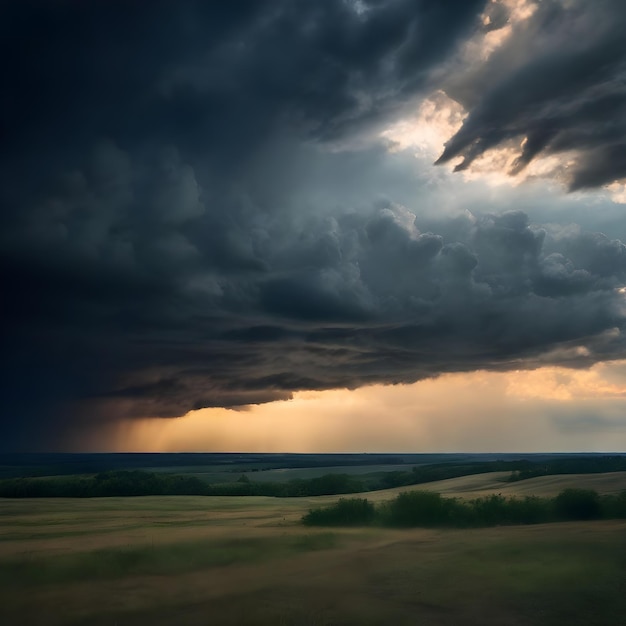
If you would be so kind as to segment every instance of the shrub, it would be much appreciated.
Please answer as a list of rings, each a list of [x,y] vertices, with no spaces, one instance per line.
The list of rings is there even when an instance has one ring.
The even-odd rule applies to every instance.
[[[603,517],[612,519],[615,518],[626,518],[626,491],[622,491],[621,493],[613,495],[606,495],[602,497],[601,502]]]
[[[601,518],[626,518],[626,490],[618,495],[608,495],[601,498],[594,490],[567,489],[553,499],[536,497],[506,498],[498,494],[467,501],[443,497],[437,493],[422,491],[403,492],[391,501],[381,503],[375,507],[364,499],[343,499],[331,506],[312,510],[303,518],[304,524],[319,525],[363,525],[375,522],[388,526],[411,527],[415,526],[430,527],[444,526],[457,527],[544,523],[559,520],[587,520]]]
[[[342,498],[335,504],[310,510],[302,519],[303,523],[307,525],[318,525],[329,526],[338,525],[345,526],[370,524],[374,519],[376,515],[376,509],[367,499],[355,498]]]
[[[596,491],[590,490],[569,488],[563,491],[554,499],[554,505],[556,514],[559,519],[566,520],[585,520],[596,519],[600,517],[602,512],[600,498]]]
[[[549,500],[535,496],[527,496],[519,499],[515,498],[511,498],[507,501],[509,512],[508,523],[523,524],[534,524],[548,522],[552,517],[552,508]]]
[[[462,505],[456,499],[442,498],[441,494],[424,491],[413,491],[400,493],[396,498],[382,507],[381,511],[383,519],[388,524],[400,526],[436,526],[449,524],[462,513]]]

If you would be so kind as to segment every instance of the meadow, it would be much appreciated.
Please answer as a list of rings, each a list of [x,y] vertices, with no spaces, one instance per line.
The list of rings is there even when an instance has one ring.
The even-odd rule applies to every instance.
[[[623,623],[626,606],[626,521],[593,521],[472,529],[311,528],[302,525],[300,519],[310,509],[338,501],[337,495],[303,498],[160,496],[148,497],[64,499],[7,499],[0,501],[0,623],[10,625],[82,625],[133,626],[170,624],[336,625],[402,624],[455,625],[598,625]],[[512,483],[493,473],[456,478],[420,486],[450,496],[469,498],[491,493],[550,496],[570,486],[593,488],[602,493],[616,493],[626,488],[625,472],[590,475],[544,476]],[[376,502],[390,500],[402,488],[358,494]]]

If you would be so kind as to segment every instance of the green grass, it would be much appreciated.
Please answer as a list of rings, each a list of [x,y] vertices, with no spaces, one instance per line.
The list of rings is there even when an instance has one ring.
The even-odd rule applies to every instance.
[[[225,625],[315,624],[357,626],[392,623],[401,626],[424,624],[436,626],[488,626],[515,625],[532,626],[604,626],[621,624],[626,610],[624,547],[625,526],[611,526],[603,521],[548,526],[436,531],[393,531],[377,529],[353,544],[303,536],[304,546],[280,560],[261,550],[252,560],[219,562],[193,572],[177,571],[171,562],[167,573],[141,579],[134,570],[103,586],[104,579],[94,579],[98,592],[128,594],[127,605],[110,608],[105,600],[86,606],[65,624],[137,626],[179,623],[198,626],[211,622]],[[89,589],[75,581],[62,584],[73,599],[84,592],[90,604]],[[39,597],[48,587],[31,586],[28,597]],[[322,543],[323,551],[309,550],[311,540],[315,549]],[[137,603],[138,590],[146,596]]]
[[[480,595],[486,588],[493,597],[516,613],[532,619],[531,623],[580,625],[595,624],[601,625],[619,624],[626,606],[626,597],[623,593],[626,587],[626,562],[624,558],[626,545],[623,538],[597,538],[590,527],[585,536],[575,535],[575,541],[560,529],[552,534],[542,534],[538,537],[513,537],[502,534],[492,541],[487,537],[473,546],[471,542],[457,546],[456,567],[452,568],[441,563],[434,565],[430,572],[434,586],[441,585],[441,592],[432,596],[436,601],[445,604],[448,592],[444,589],[468,587]]]
[[[470,529],[369,528],[305,529],[297,521],[307,509],[338,500],[334,497],[294,498],[177,497],[23,500],[2,500],[1,534],[14,539],[0,542],[0,623],[15,626],[168,626],[175,623],[198,626],[214,623],[224,626],[376,626],[380,624],[446,626],[605,626],[622,624],[626,610],[626,521],[590,521]]]
[[[43,557],[27,552],[20,556],[0,562],[0,584],[7,588],[29,585],[64,584],[88,579],[93,580],[111,579],[130,576],[153,575],[173,575],[213,567],[220,567],[234,564],[266,561],[283,558],[303,552],[334,548],[337,543],[337,535],[330,532],[258,538],[252,537],[221,540],[186,542],[156,545],[136,545]]]

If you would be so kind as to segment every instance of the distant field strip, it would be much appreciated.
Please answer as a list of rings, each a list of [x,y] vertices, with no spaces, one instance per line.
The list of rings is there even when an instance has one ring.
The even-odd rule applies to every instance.
[[[373,501],[380,501],[390,499],[399,493],[412,490],[429,491],[437,492],[450,497],[475,497],[497,493],[507,496],[524,496],[528,495],[545,496],[555,496],[563,490],[571,487],[589,489],[593,489],[601,494],[609,494],[618,493],[626,489],[626,472],[615,472],[599,474],[571,474],[543,476],[515,482],[505,482],[511,472],[495,472],[491,473],[478,474],[414,485],[364,493],[359,495]]]

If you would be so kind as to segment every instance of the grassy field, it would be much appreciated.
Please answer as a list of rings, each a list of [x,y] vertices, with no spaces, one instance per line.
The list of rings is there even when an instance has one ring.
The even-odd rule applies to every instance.
[[[588,522],[468,530],[312,529],[301,526],[298,519],[312,506],[335,501],[337,497],[279,499],[260,497],[178,497],[3,500],[0,504],[0,625],[103,625],[111,626],[237,624],[357,626],[362,624],[493,625],[608,625],[626,623],[626,522]],[[502,483],[494,473],[441,481],[428,487],[447,495],[474,497],[486,493],[554,495],[567,486],[592,487],[604,494],[626,489],[626,475],[547,476],[517,483]],[[399,489],[364,494],[371,500],[391,498]]]
[[[413,487],[402,487],[372,492],[362,495],[372,501],[381,501],[390,499],[399,493],[411,489],[434,491],[452,497],[473,498],[494,493],[498,493],[504,496],[521,496],[532,495],[544,497],[553,497],[563,490],[572,487],[587,489],[593,489],[599,493],[613,494],[626,490],[626,472],[615,472],[599,474],[576,474],[543,476],[516,482],[506,482],[510,472],[492,472],[483,474],[478,474],[421,484]]]

